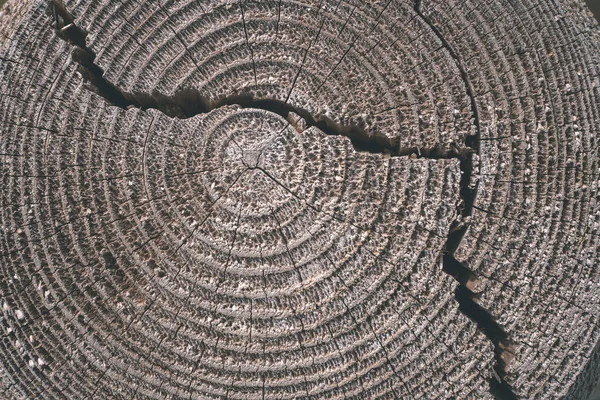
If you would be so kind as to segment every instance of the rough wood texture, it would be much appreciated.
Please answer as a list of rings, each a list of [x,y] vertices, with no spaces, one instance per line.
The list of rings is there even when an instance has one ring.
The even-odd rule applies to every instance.
[[[586,398],[600,375],[600,254],[600,175],[598,133],[600,126],[600,34],[584,5],[578,1],[486,0],[449,1],[353,0],[227,0],[80,1],[36,0],[19,6],[26,11],[0,53],[0,399],[78,399],[505,398]]]
[[[10,43],[8,39],[11,37],[15,29],[18,24],[29,10],[32,4],[32,1],[9,0],[0,5],[0,51],[4,50],[4,46]]]

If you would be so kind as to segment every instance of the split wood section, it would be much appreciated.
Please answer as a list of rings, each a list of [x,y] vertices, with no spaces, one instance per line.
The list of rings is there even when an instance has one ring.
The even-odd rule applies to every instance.
[[[598,151],[598,31],[576,3],[381,1],[159,1],[141,3],[125,1],[34,2],[0,57],[0,156],[2,176],[0,259],[1,344],[0,391],[6,398],[545,398],[586,396],[598,375],[599,258]]]

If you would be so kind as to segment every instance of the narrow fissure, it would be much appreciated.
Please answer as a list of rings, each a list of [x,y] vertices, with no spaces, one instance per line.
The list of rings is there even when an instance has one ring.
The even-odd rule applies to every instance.
[[[491,314],[475,301],[476,295],[468,286],[478,278],[471,270],[455,258],[454,254],[460,245],[468,227],[464,226],[452,231],[447,237],[446,248],[446,253],[443,257],[443,270],[448,274],[454,277],[460,284],[455,291],[455,298],[459,305],[459,310],[474,322],[480,330],[494,344],[495,363],[493,375],[490,379],[490,392],[495,398],[505,400],[517,399],[516,395],[506,380],[506,368],[514,353],[514,345],[502,327],[496,321]],[[476,132],[475,136],[468,136],[464,144],[478,154],[480,144],[481,134],[478,111],[472,87],[467,73],[454,49],[442,34],[438,28],[421,10],[421,0],[414,0],[413,7],[416,13],[429,27],[438,38],[456,64],[465,86],[465,91],[470,102]],[[461,185],[461,194],[464,204],[462,212],[463,218],[471,216],[477,189],[470,186],[471,175],[473,170],[472,156],[465,160],[461,160],[461,169],[463,173]]]
[[[183,90],[171,97],[158,94],[130,93],[122,91],[104,78],[104,71],[95,63],[96,55],[86,44],[87,32],[75,25],[73,16],[68,12],[60,0],[50,0],[50,10],[56,35],[73,46],[72,58],[78,65],[78,70],[90,85],[90,89],[113,105],[123,109],[138,108],[143,110],[156,109],[170,117],[185,119],[229,105],[237,105],[243,108],[260,109],[275,113],[290,121],[290,114],[295,114],[304,119],[307,127],[316,127],[327,135],[348,137],[356,151],[433,159],[459,159],[461,172],[460,195],[463,202],[461,213],[463,217],[471,216],[477,189],[470,186],[473,172],[473,154],[478,153],[480,137],[479,120],[474,96],[466,73],[453,49],[443,37],[440,32],[420,10],[420,0],[414,0],[414,11],[428,24],[455,61],[465,82],[466,92],[470,100],[477,134],[467,136],[464,150],[447,150],[440,148],[401,147],[398,139],[391,139],[383,135],[370,134],[358,126],[343,126],[325,116],[314,116],[306,110],[275,99],[256,99],[251,93],[211,99],[192,89]],[[455,259],[454,254],[467,230],[467,226],[457,226],[451,228],[446,241],[443,259],[443,271],[457,280],[460,284],[455,291],[455,298],[462,313],[474,322],[477,326],[494,345],[496,363],[493,376],[490,380],[490,391],[497,399],[516,399],[516,395],[505,380],[507,364],[513,351],[513,346],[506,333],[490,314],[475,301],[476,295],[468,287],[478,278],[470,269]]]
[[[104,78],[104,71],[95,62],[96,54],[85,45],[87,32],[75,25],[73,17],[58,0],[51,0],[51,5],[56,33],[60,38],[74,46],[72,57],[78,65],[78,70],[87,82],[91,83],[90,89],[113,105],[124,109],[137,108],[144,110],[155,109],[172,118],[187,119],[229,105],[237,105],[243,108],[261,109],[275,113],[288,120],[292,113],[302,117],[308,127],[316,127],[329,136],[343,136],[349,138],[356,150],[360,152],[385,153],[394,156],[413,156],[418,158],[441,159],[459,159],[465,166],[463,170],[470,169],[473,150],[470,146],[463,150],[446,150],[439,147],[428,148],[414,147],[401,147],[398,139],[391,139],[381,134],[370,134],[357,125],[350,126],[342,125],[325,116],[314,116],[308,111],[277,99],[257,99],[250,93],[233,95],[214,99],[206,97],[196,90],[190,89],[181,90],[172,97],[159,94],[131,93],[122,91]],[[471,208],[470,204],[466,207]]]

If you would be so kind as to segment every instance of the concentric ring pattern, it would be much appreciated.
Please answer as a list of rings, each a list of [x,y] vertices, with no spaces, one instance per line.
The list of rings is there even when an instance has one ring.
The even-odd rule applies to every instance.
[[[117,107],[101,95],[54,26],[51,3],[36,0],[0,56],[0,306],[0,398],[91,399],[493,398],[500,383],[521,398],[549,398],[587,394],[596,375],[600,286],[598,244],[600,222],[598,144],[600,94],[598,30],[573,2],[344,0],[296,1],[155,0],[145,1],[65,1],[106,80],[139,104],[160,103],[162,110]],[[514,345],[505,353],[455,297],[466,285],[473,291],[479,308],[492,315]],[[473,275],[467,283],[444,272],[442,263],[452,231],[465,229],[453,256]],[[286,116],[260,106],[262,100],[283,104],[339,127],[337,136],[293,112]],[[358,148],[344,134],[343,126],[362,131],[374,143],[392,143],[397,153]],[[197,99],[216,105],[179,119],[164,113],[171,100],[192,109]],[[476,189],[476,198],[466,212],[465,186]],[[255,104],[234,104],[244,96],[252,96]],[[471,155],[470,165],[452,154]]]

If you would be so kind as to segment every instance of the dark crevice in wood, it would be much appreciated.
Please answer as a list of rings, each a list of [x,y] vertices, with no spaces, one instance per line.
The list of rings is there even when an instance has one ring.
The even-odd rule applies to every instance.
[[[440,159],[459,159],[462,173],[460,187],[462,203],[461,214],[464,219],[471,216],[477,189],[471,186],[473,170],[473,155],[479,152],[480,136],[479,119],[474,95],[466,73],[455,52],[439,31],[420,10],[420,0],[414,0],[414,10],[431,28],[455,61],[464,82],[467,95],[470,99],[476,135],[467,135],[463,149],[448,150],[438,147],[428,148],[400,146],[399,139],[391,138],[381,134],[370,134],[360,127],[342,125],[325,116],[315,116],[306,110],[277,99],[258,99],[249,93],[211,99],[192,89],[181,90],[173,96],[166,96],[161,94],[133,93],[122,91],[104,78],[104,71],[95,63],[96,55],[86,44],[87,32],[74,24],[74,18],[59,0],[50,0],[50,7],[57,36],[74,46],[72,57],[84,79],[90,84],[89,88],[113,105],[123,109],[138,108],[144,110],[155,109],[172,118],[187,119],[229,105],[237,105],[243,108],[261,109],[278,114],[295,126],[291,113],[304,119],[306,127],[316,127],[327,135],[348,137],[357,151],[415,158]],[[466,225],[457,225],[452,228],[447,238],[443,260],[443,271],[457,280],[460,284],[455,291],[455,298],[462,313],[473,321],[495,346],[496,365],[490,383],[490,391],[498,399],[516,399],[515,393],[504,379],[506,366],[513,352],[513,347],[506,333],[493,317],[474,300],[476,296],[468,287],[477,277],[471,270],[454,258],[453,254],[459,246],[467,229]]]
[[[121,91],[107,81],[103,76],[104,72],[99,66],[94,63],[96,57],[95,53],[88,48],[86,44],[86,40],[87,32],[75,24],[73,16],[68,12],[60,0],[51,0],[49,9],[53,18],[53,25],[57,36],[74,46],[71,58],[79,64],[78,70],[87,81],[92,84],[95,92],[115,105],[124,108],[136,103],[127,98]]]
[[[494,344],[495,364],[492,376],[489,381],[491,393],[495,398],[505,400],[518,399],[512,389],[505,379],[506,375],[506,367],[514,355],[514,345],[509,339],[507,334],[490,313],[478,304],[476,300],[476,295],[466,286],[474,274],[459,262],[452,255],[445,255],[443,265],[444,271],[454,276],[460,282],[465,281],[455,289],[455,298],[459,305],[459,310],[476,324],[478,329]]]
[[[517,398],[509,384],[505,381],[507,365],[514,354],[514,345],[502,327],[496,321],[489,312],[479,305],[475,300],[475,294],[467,287],[478,278],[469,268],[455,258],[454,254],[460,245],[468,227],[466,225],[450,231],[446,244],[446,253],[443,257],[443,270],[457,280],[460,284],[455,291],[455,298],[459,305],[459,310],[474,322],[477,326],[494,345],[495,361],[493,376],[489,380],[491,394],[496,398],[509,400]],[[474,152],[479,153],[481,134],[478,110],[472,86],[467,73],[454,49],[431,19],[421,11],[421,0],[414,0],[413,5],[416,14],[425,22],[440,41],[453,60],[460,73],[465,86],[465,91],[470,102],[476,134],[466,137],[465,145]],[[461,161],[461,170],[463,174],[461,181],[461,196],[463,203],[462,215],[464,219],[471,216],[474,203],[477,192],[477,187],[472,188],[470,182],[473,169],[473,158],[469,157]]]
[[[401,147],[399,138],[390,138],[381,134],[372,134],[357,125],[342,125],[323,115],[315,116],[308,111],[280,100],[263,98],[257,99],[251,93],[239,94],[214,98],[209,98],[201,94],[198,90],[186,89],[179,91],[174,96],[166,96],[162,94],[132,93],[123,91],[105,79],[103,69],[93,62],[97,56],[85,43],[87,32],[73,24],[73,18],[58,0],[51,1],[54,18],[56,34],[62,39],[74,46],[72,57],[84,79],[91,84],[90,89],[113,105],[124,109],[137,108],[144,110],[155,109],[172,118],[187,119],[200,114],[204,114],[228,105],[237,105],[243,108],[261,109],[278,114],[289,121],[292,113],[303,118],[307,127],[316,127],[327,135],[348,137],[357,151],[396,156],[409,156],[417,158],[442,159],[459,159],[463,166],[463,177],[470,180],[471,159],[474,149],[469,146],[465,149],[457,149],[447,150],[440,147],[425,148],[417,147]],[[468,201],[465,208],[472,209],[472,203]]]
[[[496,364],[493,373],[494,376],[490,379],[490,390],[496,399],[511,400],[517,398],[509,384],[505,381],[506,373],[506,367],[511,359],[514,355],[514,346],[504,329],[496,322],[492,315],[475,301],[476,295],[469,289],[469,285],[476,280],[476,275],[462,263],[457,260],[450,252],[443,256],[443,271],[450,275],[460,283],[455,292],[455,298],[459,305],[459,309],[462,313],[473,321],[484,335],[493,343]]]

